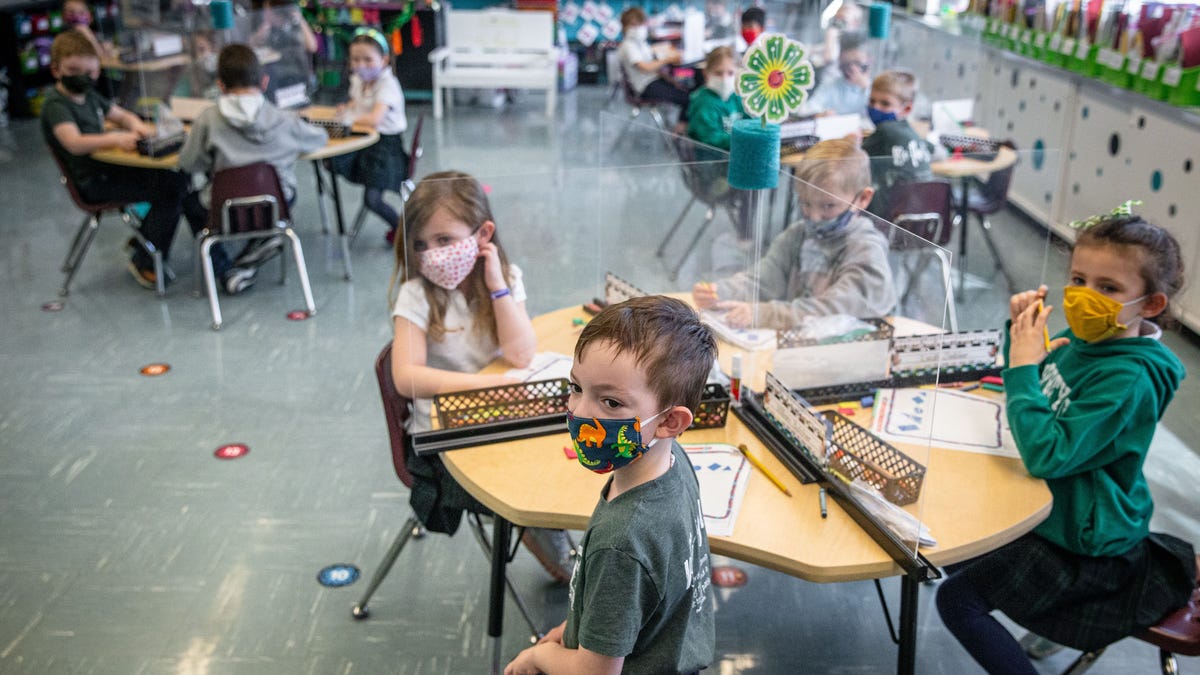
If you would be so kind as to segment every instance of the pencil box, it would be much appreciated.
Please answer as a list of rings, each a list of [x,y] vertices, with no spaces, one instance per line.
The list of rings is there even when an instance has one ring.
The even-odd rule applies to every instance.
[[[180,132],[161,137],[150,137],[139,139],[136,144],[139,154],[153,158],[163,157],[178,152],[186,139],[186,132]]]

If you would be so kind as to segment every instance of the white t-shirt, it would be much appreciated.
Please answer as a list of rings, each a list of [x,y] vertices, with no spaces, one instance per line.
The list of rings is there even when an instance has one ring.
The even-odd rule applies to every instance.
[[[351,112],[357,117],[371,112],[378,102],[382,102],[388,107],[377,127],[377,131],[381,134],[393,135],[402,133],[406,130],[407,124],[404,99],[400,85],[391,68],[385,68],[381,75],[374,82],[366,83],[357,75],[352,75],[349,91]]]
[[[660,76],[656,72],[645,72],[635,66],[636,63],[651,62],[656,60],[656,56],[650,44],[644,41],[637,41],[625,39],[618,48],[618,53],[624,73],[633,90],[640,96],[647,86]]]
[[[456,372],[475,373],[499,356],[499,345],[488,335],[479,335],[472,330],[475,318],[470,311],[464,294],[457,289],[450,292],[450,301],[444,316],[445,333],[441,342],[426,340],[426,366]],[[405,281],[400,288],[392,315],[405,318],[422,331],[428,332],[429,308],[421,277]],[[413,433],[430,430],[431,399],[415,399],[412,413],[407,424],[408,432]],[[522,271],[514,264],[510,264],[509,269],[511,279],[510,288],[513,300],[520,303],[526,300]]]

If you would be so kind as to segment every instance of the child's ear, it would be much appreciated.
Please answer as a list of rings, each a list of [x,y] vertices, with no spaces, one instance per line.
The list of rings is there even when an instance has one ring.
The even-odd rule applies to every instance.
[[[260,88],[263,92],[267,92],[269,81],[269,75],[265,74],[262,76]]]
[[[57,63],[52,62],[50,65],[50,70],[52,77],[56,80],[60,79],[61,75],[60,74],[59,68]]]
[[[1145,318],[1152,318],[1157,316],[1165,310],[1168,303],[1168,297],[1163,293],[1159,292],[1150,295],[1146,300],[1139,315]]]
[[[901,119],[907,118],[911,113],[913,109],[913,103],[914,102],[910,101],[903,106],[898,117]]]
[[[491,241],[495,231],[495,223],[489,220],[485,222],[478,228],[477,233],[479,237],[479,243],[487,243]]]
[[[690,426],[693,420],[693,414],[689,409],[683,406],[674,406],[663,414],[663,420],[655,431],[655,437],[660,438],[675,437],[682,433]]]
[[[869,206],[875,192],[874,187],[866,187],[858,193],[852,204],[853,208],[864,210]]]

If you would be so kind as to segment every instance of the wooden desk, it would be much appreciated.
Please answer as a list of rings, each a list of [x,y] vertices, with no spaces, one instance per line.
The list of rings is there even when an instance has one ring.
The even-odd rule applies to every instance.
[[[946,159],[931,163],[930,167],[934,175],[958,181],[960,190],[960,198],[957,211],[961,226],[959,240],[959,294],[961,295],[964,282],[967,239],[969,180],[974,177],[985,181],[992,172],[1005,170],[1015,165],[1018,159],[1017,151],[1005,146],[1000,146],[995,157],[989,161],[967,156]],[[983,234],[1000,270],[1006,281],[1010,293],[1015,293],[1016,289],[1013,277],[1007,268],[987,229],[983,229]],[[976,135],[987,138],[986,131],[976,128],[972,128]]]
[[[880,578],[904,574],[901,567],[831,499],[827,519],[820,518],[817,484],[802,485],[731,412],[725,428],[687,431],[678,439],[684,443],[745,443],[794,494],[790,499],[757,472],[753,472],[732,537],[710,537],[711,551],[816,582],[837,582]],[[1024,535],[1049,514],[1052,499],[1045,483],[1029,476],[1018,459],[901,445],[900,449],[928,468],[919,502],[906,508],[926,522],[940,546],[921,551],[938,566],[970,559]],[[451,451],[441,455],[447,468],[465,489],[497,514],[495,542],[508,541],[507,524],[534,527],[585,529],[606,477],[590,473],[564,457],[563,447],[571,442],[564,434]],[[588,316],[575,306],[534,318],[539,350],[571,354],[579,332],[571,320]],[[915,661],[916,582],[905,576],[901,615],[902,633],[898,672],[912,672]],[[747,385],[760,390],[771,352],[765,349],[743,358]],[[725,369],[737,349],[721,342],[719,357]],[[505,369],[495,364],[487,370],[499,372]],[[868,417],[854,418],[862,424],[869,424]],[[493,558],[503,567],[503,555]]]
[[[379,134],[373,128],[352,127],[352,134],[342,138],[328,140],[325,146],[315,151],[302,155],[299,159],[312,161],[318,196],[318,206],[323,232],[328,233],[330,229],[325,206],[325,180],[321,168],[322,160],[358,151],[370,146],[379,141]],[[92,157],[98,161],[130,167],[174,170],[178,168],[178,153],[155,158],[142,155],[135,150],[108,149],[92,153]],[[342,250],[344,277],[347,281],[353,279],[349,251],[350,238],[346,230],[338,182],[331,172],[329,178],[338,234]],[[180,119],[189,122],[197,118],[202,111],[216,103],[212,100],[176,97],[171,102],[172,112]],[[329,106],[311,106],[300,113],[315,119],[334,119],[335,108]]]

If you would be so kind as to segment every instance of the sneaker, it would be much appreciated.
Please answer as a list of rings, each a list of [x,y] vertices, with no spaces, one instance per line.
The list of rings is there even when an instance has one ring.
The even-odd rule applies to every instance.
[[[240,294],[252,286],[256,280],[257,270],[251,267],[233,267],[222,277],[222,283],[227,294],[232,295]]]
[[[131,259],[127,263],[127,267],[136,282],[144,288],[152,290],[157,290],[157,277],[153,269],[145,269],[138,267]]]
[[[283,246],[283,236],[275,236],[268,238],[256,239],[252,240],[234,262],[235,267],[256,267],[260,266],[280,253]]]
[[[574,568],[574,560],[575,552],[572,548],[569,536],[564,530],[537,528],[526,528],[522,534],[521,541],[534,556],[555,581],[565,584],[570,581]]]
[[[1037,635],[1031,632],[1027,632],[1020,640],[1019,643],[1029,657],[1035,660],[1041,660],[1065,648],[1064,646]]]

